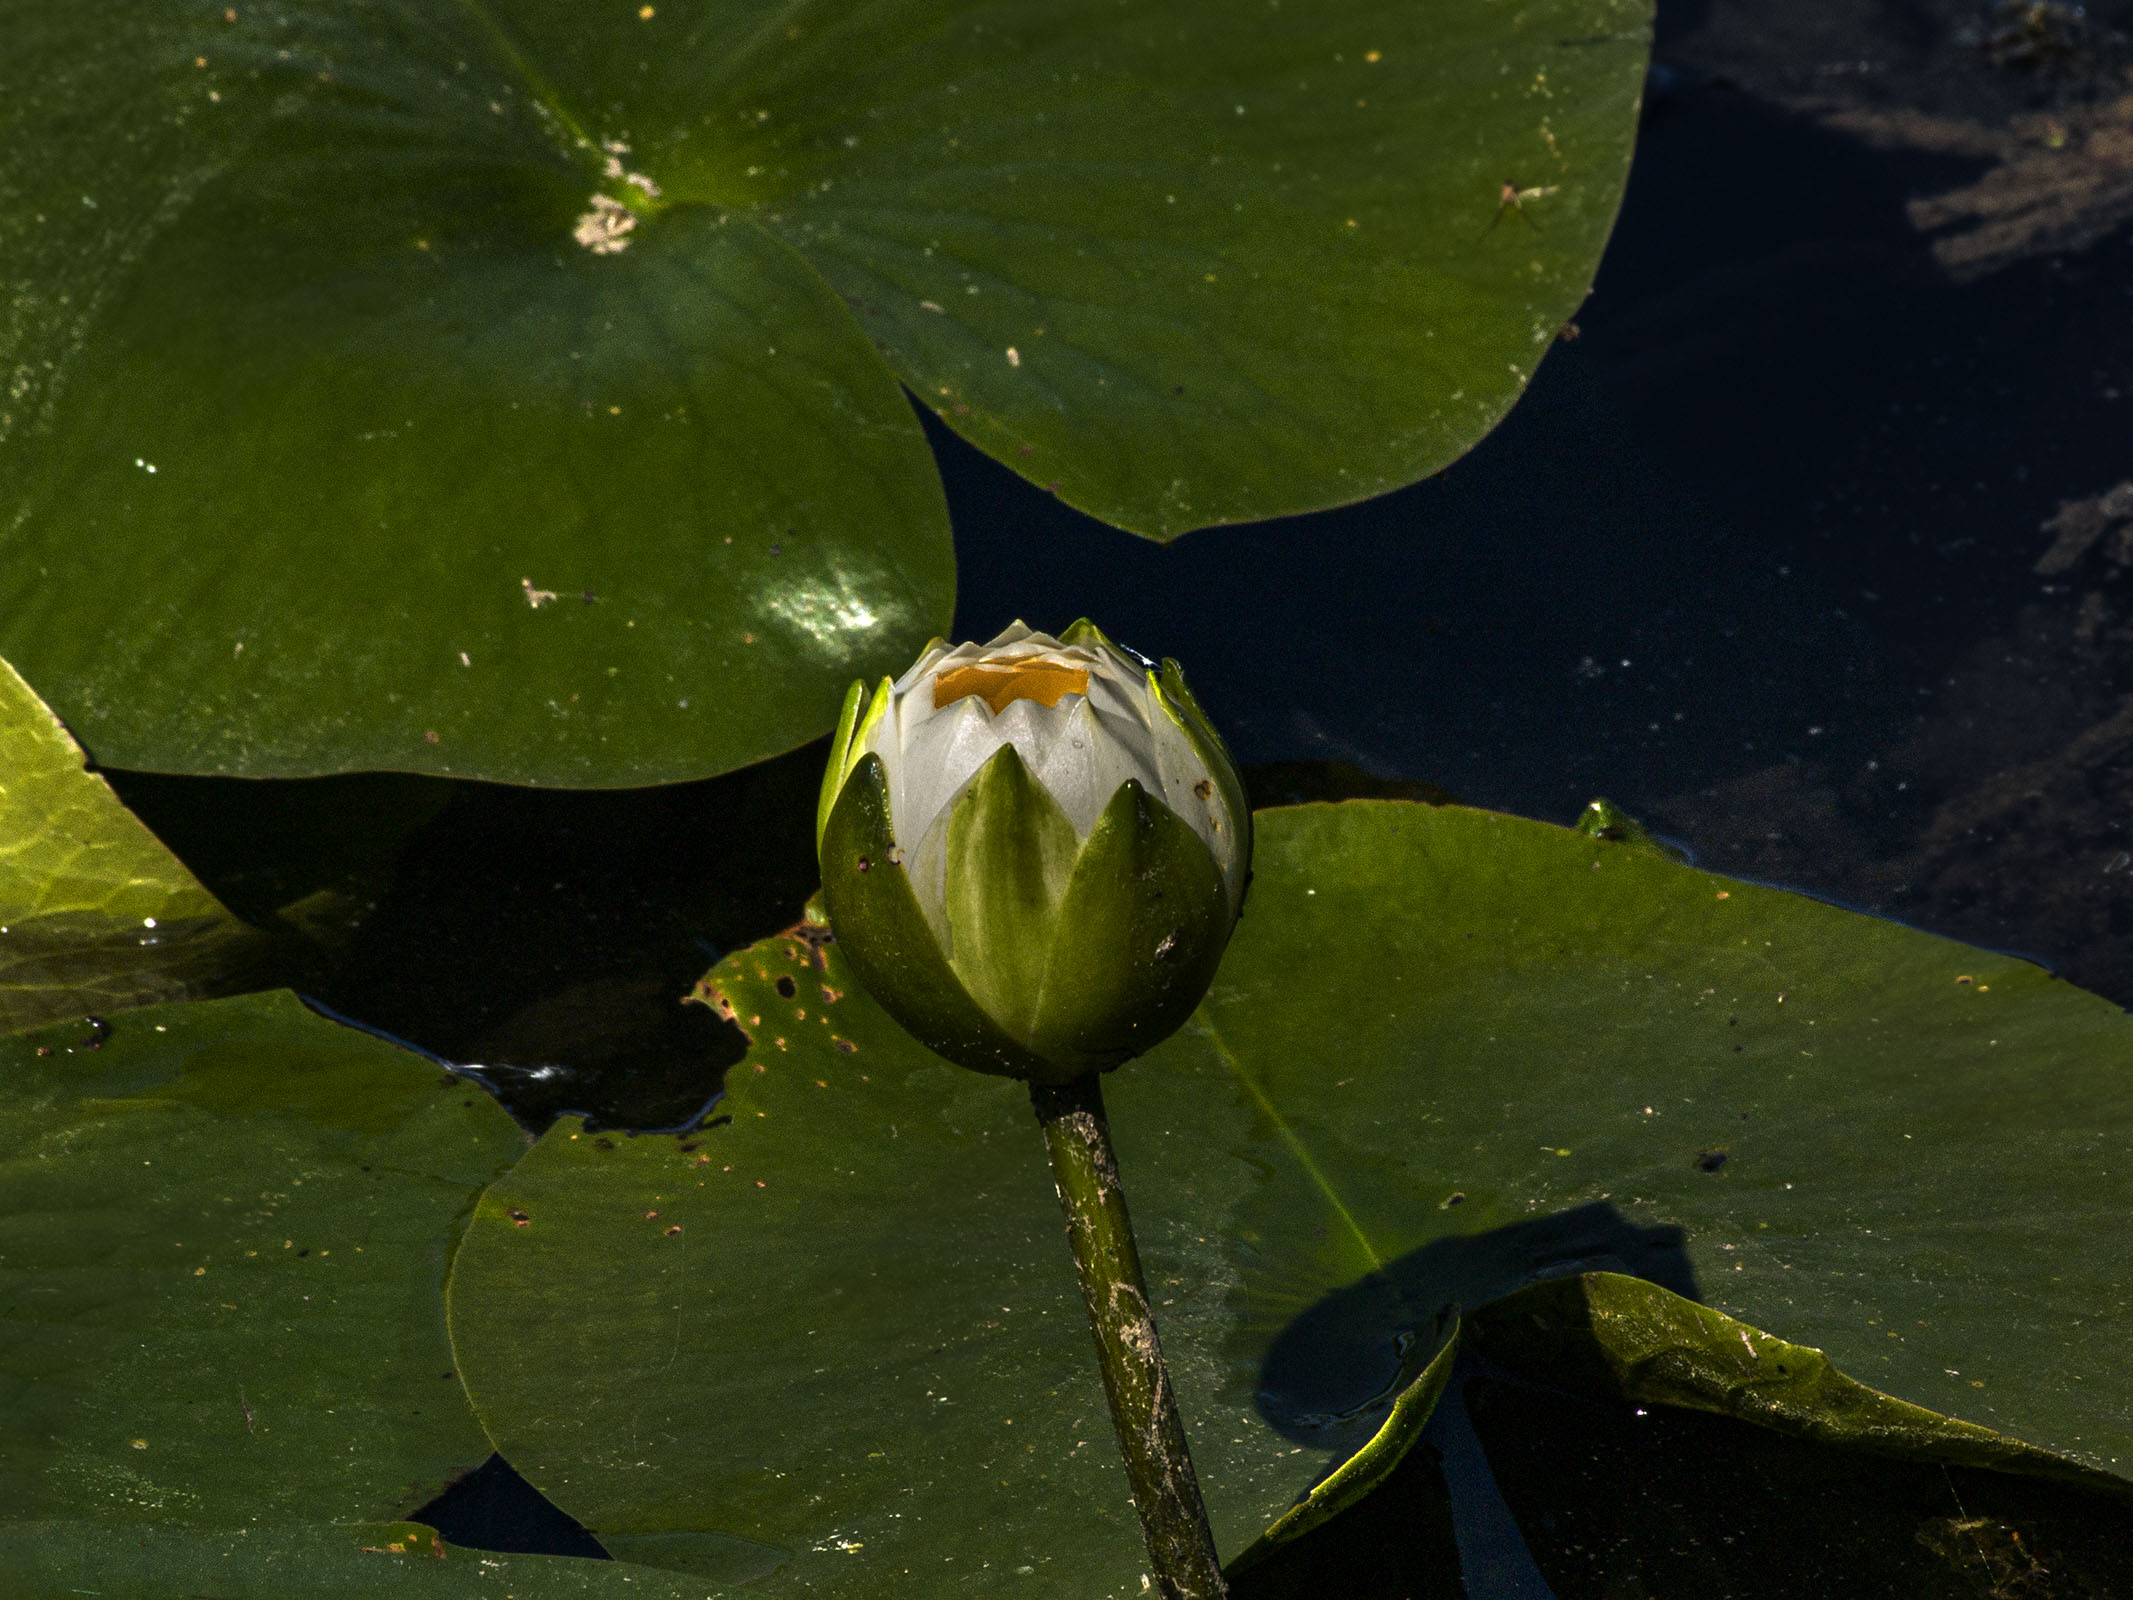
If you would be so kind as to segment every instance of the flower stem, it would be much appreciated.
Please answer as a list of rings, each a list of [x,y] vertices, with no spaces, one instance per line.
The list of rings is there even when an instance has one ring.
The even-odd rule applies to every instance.
[[[1130,1488],[1162,1600],[1226,1600],[1227,1590],[1155,1327],[1112,1147],[1098,1076],[1091,1074],[1059,1086],[1031,1085],[1031,1096],[1045,1138]]]

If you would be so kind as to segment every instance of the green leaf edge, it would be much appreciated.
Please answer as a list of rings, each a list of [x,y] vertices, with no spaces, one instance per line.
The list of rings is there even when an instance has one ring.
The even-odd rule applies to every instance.
[[[16,937],[8,955],[18,961],[42,933],[59,941],[37,957],[58,966],[102,952],[109,956],[113,970],[61,995],[18,987],[0,976],[0,1037],[26,1033],[90,1011],[106,1015],[189,999],[204,999],[248,988],[267,958],[268,938],[233,914],[112,790],[66,725],[11,663],[0,657],[0,719],[20,714],[27,741],[51,754],[97,814],[109,845],[124,843],[132,857],[129,887],[160,892],[165,898],[154,906],[161,926],[157,944],[141,947],[135,922],[101,910],[44,911],[0,906],[0,925],[11,926]],[[116,993],[105,985],[111,979],[132,980]],[[163,875],[160,886],[144,873],[152,866]]]
[[[1344,1511],[1361,1502],[1397,1468],[1420,1437],[1448,1385],[1462,1337],[1462,1324],[1455,1314],[1439,1346],[1401,1390],[1377,1434],[1316,1486],[1225,1567],[1228,1577],[1235,1578],[1266,1561],[1286,1545],[1320,1527]]]
[[[1601,1272],[1543,1281],[1496,1300],[1473,1314],[1467,1328],[1477,1350],[1515,1373],[1573,1391],[1713,1413],[1825,1446],[1921,1463],[1956,1465],[2071,1483],[2133,1502],[2133,1481],[1983,1426],[1939,1413],[1866,1386],[1840,1371],[1820,1349],[1792,1343],[1637,1277]]]

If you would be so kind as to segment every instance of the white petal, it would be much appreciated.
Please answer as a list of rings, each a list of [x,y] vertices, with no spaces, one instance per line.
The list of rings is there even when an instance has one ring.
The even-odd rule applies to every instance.
[[[935,674],[929,673],[915,683],[896,692],[892,704],[892,715],[883,720],[893,724],[890,735],[899,744],[906,744],[916,727],[933,716],[936,710],[932,688]]]
[[[912,667],[893,682],[893,693],[900,697],[908,693],[913,686],[932,677],[942,661],[953,653],[951,647],[941,641],[935,640]]]
[[[1120,785],[1130,778],[1137,778],[1154,794],[1154,772],[1137,759],[1131,744],[1107,728],[1102,717],[1087,700],[1075,695],[1061,701],[1061,708],[1072,707],[1033,771],[1062,807],[1080,837],[1086,838]]]
[[[922,839],[934,821],[964,785],[1003,743],[984,701],[974,696],[958,701],[914,729],[902,752],[903,780],[900,793],[892,793],[892,818],[898,842]]]
[[[915,848],[905,846],[904,864],[919,905],[944,955],[952,960],[954,955],[953,932],[945,907],[946,838],[950,810],[944,807],[933,819]]]
[[[1220,791],[1190,740],[1158,702],[1145,664],[1113,646],[1070,645],[1016,623],[985,644],[935,645],[897,682],[892,709],[869,738],[888,769],[893,826],[926,915],[946,941],[943,900],[947,814],[961,791],[1002,744],[1013,744],[1034,777],[1055,797],[1080,837],[1086,838],[1122,783],[1132,778],[1186,821],[1209,848],[1234,894],[1240,886],[1242,838],[1223,808]],[[1042,660],[1088,672],[1087,693],[1063,695],[1053,707],[1028,698],[1012,701],[996,715],[982,696],[966,695],[942,707],[934,703],[934,684],[942,673],[982,662],[1018,663]]]
[[[1059,642],[1048,635],[1036,633],[1017,619],[980,649],[983,654],[991,654],[1028,640],[1038,640],[1045,646],[1056,649]]]
[[[1118,671],[1116,660],[1106,659],[1097,663],[1091,675],[1090,698],[1113,725],[1134,724],[1145,732],[1151,727],[1150,717],[1151,707],[1144,674],[1136,667],[1130,675]]]

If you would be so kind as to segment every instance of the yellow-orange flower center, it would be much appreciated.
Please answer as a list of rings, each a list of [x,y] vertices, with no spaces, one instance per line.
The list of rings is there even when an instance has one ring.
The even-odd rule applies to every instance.
[[[949,669],[934,679],[934,703],[937,710],[972,695],[984,699],[995,716],[1016,700],[1031,699],[1048,708],[1055,707],[1063,695],[1087,693],[1089,674],[1087,670],[1037,658],[1014,660],[986,660]]]

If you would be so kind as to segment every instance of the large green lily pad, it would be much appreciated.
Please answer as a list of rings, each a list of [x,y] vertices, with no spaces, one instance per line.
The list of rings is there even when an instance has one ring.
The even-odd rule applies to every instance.
[[[12,310],[0,324],[0,645],[109,765],[278,777],[368,766],[577,786],[701,777],[787,749],[830,726],[845,683],[899,667],[950,617],[953,572],[944,497],[900,380],[987,450],[1096,514],[1155,535],[1349,501],[1416,478],[1471,446],[1511,404],[1589,283],[1623,188],[1647,42],[1645,0],[1456,0],[1428,9],[1352,0],[1290,12],[1194,0],[1121,8],[1104,1],[930,0],[780,10],[741,0],[585,5],[548,0],[176,0],[157,6],[0,0],[0,236]]]
[[[1105,0],[923,0],[890,8],[844,5],[752,33],[730,91],[670,158],[691,183],[740,161],[759,169],[743,190],[844,296],[908,387],[972,442],[1097,517],[1154,537],[1349,502],[1413,481],[1461,454],[1508,409],[1587,290],[1625,181],[1648,48],[1645,0],[1549,0],[1512,10],[1487,0],[1452,0],[1425,8],[1363,0],[1293,9],[1198,0],[1122,8]],[[635,70],[634,50],[609,58],[609,82]]]
[[[129,1012],[94,1034],[76,1025],[0,1040],[0,1510],[5,1517],[229,1529],[405,1515],[490,1453],[452,1369],[441,1300],[446,1262],[480,1187],[524,1149],[522,1136],[496,1103],[413,1054],[318,1017],[286,992]]]
[[[642,783],[715,772],[773,755],[822,731],[852,675],[899,668],[949,618],[953,571],[945,503],[909,404],[827,284],[763,227],[706,204],[681,206],[605,254],[573,238],[595,195],[637,194],[598,145],[683,114],[672,98],[613,106],[562,59],[529,60],[505,34],[520,9],[588,25],[584,9],[317,0],[141,8],[102,0],[70,8],[0,5],[8,52],[0,250],[12,264],[18,316],[0,327],[0,365],[22,376],[1,428],[0,642],[104,762],[120,766],[278,777],[366,766],[583,786]],[[611,4],[599,28],[612,42],[649,43],[631,8]]]
[[[2118,1474],[2132,1458],[2125,1284],[2111,1244],[2133,1192],[2133,1021],[2031,965],[1683,866],[1652,850],[1459,807],[1362,802],[1261,812],[1252,898],[1207,1004],[1174,1040],[1107,1080],[1113,1128],[1220,1547],[1235,1555],[1374,1431],[1445,1314],[1566,1271],[1635,1272],[1828,1357],[1872,1388]],[[806,929],[726,960],[707,983],[754,1040],[714,1124],[688,1137],[597,1138],[563,1122],[483,1199],[450,1285],[455,1348],[484,1422],[517,1468],[622,1553],[641,1540],[686,1566],[694,1535],[743,1539],[787,1553],[770,1591],[979,1593],[1025,1565],[1030,1593],[1136,1594],[1142,1563],[1034,1127],[1021,1092],[930,1059],[851,988],[835,947]]]
[[[215,983],[256,954],[256,940],[117,798],[102,778],[86,769],[82,752],[48,709],[5,661],[0,661],[0,1035],[86,1012],[100,1013],[176,999]]]
[[[150,1524],[126,1527],[63,1521],[0,1522],[0,1572],[6,1575],[10,1600],[67,1600],[88,1593],[106,1600],[168,1600],[175,1595],[210,1595],[219,1600],[372,1600],[387,1595],[423,1600],[715,1600],[702,1582],[635,1565],[594,1559],[499,1553],[450,1545],[421,1523],[302,1525],[209,1529]]]

